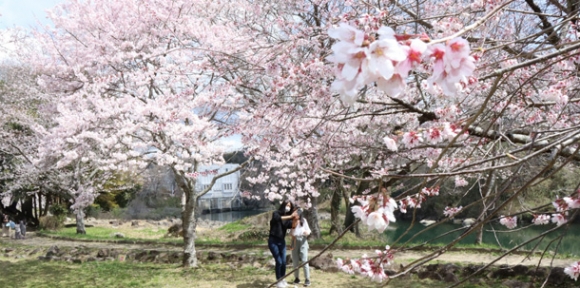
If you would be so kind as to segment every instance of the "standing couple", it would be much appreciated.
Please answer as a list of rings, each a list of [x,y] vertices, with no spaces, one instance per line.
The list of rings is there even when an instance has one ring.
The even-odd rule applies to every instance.
[[[304,218],[300,209],[296,210],[293,204],[289,201],[283,201],[278,210],[273,212],[270,222],[270,230],[268,242],[268,246],[275,260],[276,279],[278,280],[286,274],[286,247],[285,238],[287,229],[292,229],[291,234],[294,238],[296,243],[293,243],[292,256],[293,267],[296,268],[301,263],[308,262],[308,252],[309,246],[306,238],[310,235],[311,231],[306,220]],[[309,266],[307,263],[304,267],[304,273],[305,279],[304,286],[310,286],[310,275]],[[300,284],[299,273],[299,269],[294,272],[295,277],[294,284]],[[286,279],[278,282],[277,287],[287,287]],[[293,220],[296,225],[293,229]]]

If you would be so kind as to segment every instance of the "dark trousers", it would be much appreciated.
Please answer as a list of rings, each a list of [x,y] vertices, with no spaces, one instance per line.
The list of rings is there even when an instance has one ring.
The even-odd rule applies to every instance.
[[[268,245],[269,249],[273,256],[275,260],[275,265],[276,279],[280,279],[285,275],[286,271],[286,245],[284,239],[280,239],[272,237],[269,237],[268,241]]]

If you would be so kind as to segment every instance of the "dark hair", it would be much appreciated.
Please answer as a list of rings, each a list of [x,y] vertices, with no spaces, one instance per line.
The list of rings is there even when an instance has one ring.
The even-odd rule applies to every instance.
[[[304,217],[303,214],[303,210],[301,209],[297,209],[297,213],[299,216],[300,225],[303,226]]]
[[[286,204],[287,205],[289,202],[291,206],[290,208],[290,211],[293,211],[295,207],[294,208],[294,204],[290,201],[288,200],[284,200],[279,207],[279,211],[283,216],[286,212],[285,211]]]

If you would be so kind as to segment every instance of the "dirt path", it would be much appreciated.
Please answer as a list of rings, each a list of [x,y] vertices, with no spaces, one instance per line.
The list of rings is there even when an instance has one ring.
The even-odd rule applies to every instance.
[[[59,246],[70,247],[84,246],[93,248],[126,249],[141,249],[148,250],[152,249],[166,251],[181,251],[181,247],[160,244],[156,245],[130,244],[122,244],[98,242],[87,242],[64,240],[53,239],[46,237],[39,237],[31,233],[27,239],[21,240],[3,240],[23,245],[41,247]],[[498,255],[490,253],[460,252],[448,252],[438,257],[435,261],[456,263],[475,264],[479,265],[486,264],[496,259]],[[537,265],[541,257],[535,256],[528,258],[522,255],[508,255],[495,263],[495,265],[500,265],[504,264],[511,265]],[[354,250],[332,249],[328,251],[335,257],[346,258],[360,258],[363,254],[374,255],[373,250]],[[418,252],[412,251],[407,252],[400,252],[395,255],[395,263],[400,264],[406,264],[425,256],[430,253],[427,251]],[[547,255],[548,258],[542,260],[541,266],[555,266],[564,267],[575,261],[579,259],[554,259],[552,264],[551,255]],[[229,252],[231,253],[240,252],[240,249],[230,249],[198,246],[198,250],[209,250],[217,252]],[[252,248],[241,250],[246,251],[268,253],[267,248]],[[321,250],[311,249],[308,256],[312,257],[319,253]]]

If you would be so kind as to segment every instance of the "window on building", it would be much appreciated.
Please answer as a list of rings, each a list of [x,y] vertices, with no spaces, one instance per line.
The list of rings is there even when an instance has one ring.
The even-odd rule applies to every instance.
[[[203,190],[207,189],[210,185],[208,184],[203,184],[202,189]]]
[[[223,190],[233,190],[233,186],[232,183],[223,183]]]

